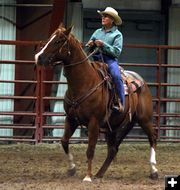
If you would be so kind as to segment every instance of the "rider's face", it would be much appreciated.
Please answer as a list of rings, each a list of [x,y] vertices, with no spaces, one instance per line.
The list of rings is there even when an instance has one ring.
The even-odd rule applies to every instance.
[[[114,20],[113,17],[109,16],[111,15],[105,14],[102,16],[102,25],[106,27],[107,26],[111,26],[112,25]]]

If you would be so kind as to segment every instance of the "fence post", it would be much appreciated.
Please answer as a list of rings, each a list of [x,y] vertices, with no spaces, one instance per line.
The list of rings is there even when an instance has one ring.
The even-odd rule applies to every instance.
[[[38,143],[42,142],[43,132],[43,127],[42,129],[43,123],[43,71],[42,67],[38,66],[36,70],[37,77],[37,81],[36,96],[37,97],[36,104],[36,120],[35,118],[36,123],[35,126],[36,124],[35,137],[36,143]]]
[[[158,113],[157,122],[157,134],[158,132],[157,136],[158,134],[157,138],[158,136],[158,142],[160,139],[160,122],[161,114],[160,116],[161,112],[161,50],[160,46],[158,46],[157,51],[157,66],[158,64],[157,69],[157,78],[156,76],[158,86],[157,87],[157,100],[158,98],[157,105],[157,115]]]

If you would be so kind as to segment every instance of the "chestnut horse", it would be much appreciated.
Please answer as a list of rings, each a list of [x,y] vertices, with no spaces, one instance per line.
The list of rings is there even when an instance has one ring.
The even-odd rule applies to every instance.
[[[64,102],[64,107],[66,114],[64,134],[61,140],[62,145],[65,152],[68,157],[70,167],[69,171],[72,175],[76,172],[73,157],[69,150],[69,141],[74,132],[79,125],[87,126],[88,132],[88,145],[86,153],[88,166],[86,175],[83,181],[92,181],[92,163],[100,129],[102,127],[107,129],[106,137],[108,148],[107,156],[102,166],[95,176],[101,178],[104,174],[117,153],[119,146],[137,121],[147,135],[150,143],[150,159],[151,173],[150,177],[157,180],[158,176],[156,165],[155,147],[156,149],[156,136],[152,121],[153,108],[152,110],[152,99],[150,91],[145,81],[143,81],[144,85],[135,92],[128,98],[126,96],[126,103],[124,112],[120,113],[116,111],[113,111],[107,114],[107,107],[109,100],[110,94],[107,88],[106,77],[102,78],[97,71],[82,48],[80,42],[71,33],[71,28],[67,29],[60,27],[52,34],[49,40],[40,52],[35,55],[35,60],[37,65],[45,65],[43,66],[58,64],[63,64],[65,75],[67,79],[68,88],[65,95]],[[132,118],[131,120],[128,113],[129,103],[131,100],[131,110]]]

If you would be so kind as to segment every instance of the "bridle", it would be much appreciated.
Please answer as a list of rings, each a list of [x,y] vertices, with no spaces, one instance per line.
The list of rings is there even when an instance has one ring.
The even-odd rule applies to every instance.
[[[93,55],[99,51],[98,47],[97,49],[96,47],[91,53],[82,60],[71,64],[65,65],[64,63],[63,66],[67,68],[68,67],[75,66],[81,64],[86,62],[84,61],[86,61]],[[66,39],[62,46],[61,46],[59,50],[59,54],[61,54],[62,49],[67,43],[67,48],[68,56],[72,55],[71,54],[69,43],[69,35],[68,37],[62,32],[61,32]],[[55,66],[63,63],[63,61],[58,61],[56,62],[55,62],[51,65]],[[53,58],[54,57],[50,57],[49,60],[50,63],[51,61]],[[58,41],[57,42],[58,44]]]

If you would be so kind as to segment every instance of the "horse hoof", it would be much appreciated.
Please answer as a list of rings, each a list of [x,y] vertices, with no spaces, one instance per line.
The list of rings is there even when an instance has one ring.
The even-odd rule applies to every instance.
[[[75,167],[71,169],[69,169],[67,173],[68,173],[68,176],[74,176],[76,172],[76,167]]]
[[[96,178],[100,179],[103,178],[103,176],[97,175],[95,175],[95,179]]]
[[[97,173],[94,177],[97,178],[103,178],[103,175]]]
[[[92,182],[91,178],[88,176],[86,176],[83,180],[83,182]]]
[[[157,180],[158,178],[158,173],[156,172],[152,173],[151,172],[150,178],[153,180]]]

